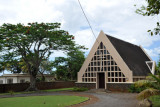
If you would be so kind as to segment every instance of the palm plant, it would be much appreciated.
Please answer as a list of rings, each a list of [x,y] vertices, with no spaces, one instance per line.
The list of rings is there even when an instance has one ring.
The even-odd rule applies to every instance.
[[[153,88],[149,88],[147,89],[146,89],[141,92],[137,95],[137,99],[138,99],[142,100],[150,97],[150,96],[157,95],[159,94],[159,90]]]
[[[151,87],[152,84],[151,81],[147,80],[140,80],[136,82],[135,83],[134,85],[136,88],[141,87]]]
[[[137,87],[146,86],[146,89],[139,93],[137,96],[138,99],[145,99],[150,97],[151,96],[160,94],[160,61],[159,61],[156,67],[156,75],[150,74],[150,75],[148,78],[147,76],[147,80],[141,81],[139,81],[135,83]]]

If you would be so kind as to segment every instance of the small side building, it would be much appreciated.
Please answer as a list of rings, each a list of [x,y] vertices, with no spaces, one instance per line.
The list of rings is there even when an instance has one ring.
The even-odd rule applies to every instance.
[[[6,84],[19,83],[23,83],[30,82],[30,75],[28,74],[2,74],[4,75],[0,76],[0,84]],[[47,74],[44,74],[45,78],[45,81],[48,82],[55,81],[55,77]],[[42,77],[39,75],[36,77],[40,79]]]
[[[83,65],[78,73],[78,80],[76,84],[79,87],[85,87],[98,89],[100,88],[105,89],[109,89],[113,87],[116,88],[121,88],[126,87],[126,85],[134,83],[136,81],[140,80],[145,79],[148,74],[150,73],[154,74],[155,70],[155,61],[153,61],[141,46],[138,46],[125,41],[119,39],[108,35],[103,33],[103,31],[101,31],[90,52]]]

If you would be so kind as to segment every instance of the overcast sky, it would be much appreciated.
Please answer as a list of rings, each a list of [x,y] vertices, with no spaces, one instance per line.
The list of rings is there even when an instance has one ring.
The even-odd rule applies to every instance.
[[[105,33],[123,40],[133,43],[137,45],[141,45],[147,52],[151,56],[153,60],[157,61],[158,57],[158,54],[160,54],[160,36],[155,36],[151,37],[147,32],[148,29],[153,29],[156,25],[156,21],[158,21],[158,16],[150,17],[146,17],[139,15],[135,13],[136,7],[133,5],[141,6],[139,5],[145,4],[145,0],[80,0],[86,14],[91,24],[97,37],[101,29],[105,32]],[[89,50],[85,53],[88,53],[92,46],[95,41],[94,35],[93,36],[85,18],[79,5],[77,0],[0,0],[0,26],[4,23],[10,23],[14,24],[19,23],[23,23],[25,24],[29,22],[52,22],[50,23],[58,22],[62,23],[62,29],[69,31],[69,33],[74,35],[77,44],[85,45]],[[55,56],[64,55],[60,52],[53,54],[52,59]]]

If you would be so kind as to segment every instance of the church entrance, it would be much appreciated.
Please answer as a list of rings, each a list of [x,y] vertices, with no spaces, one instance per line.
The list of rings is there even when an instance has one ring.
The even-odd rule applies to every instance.
[[[105,88],[105,77],[104,73],[98,73],[98,77],[99,81],[98,80],[99,86],[99,88]]]

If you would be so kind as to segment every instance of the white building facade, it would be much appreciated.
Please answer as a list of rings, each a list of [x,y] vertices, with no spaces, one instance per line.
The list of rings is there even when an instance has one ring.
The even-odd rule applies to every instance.
[[[28,74],[5,74],[1,76],[0,77],[0,84],[5,84],[20,83],[25,83],[30,82],[30,75]],[[55,80],[54,76],[49,75],[45,74],[44,73],[45,79],[45,81],[48,82],[55,81]],[[37,78],[41,78],[41,76],[37,76]]]

